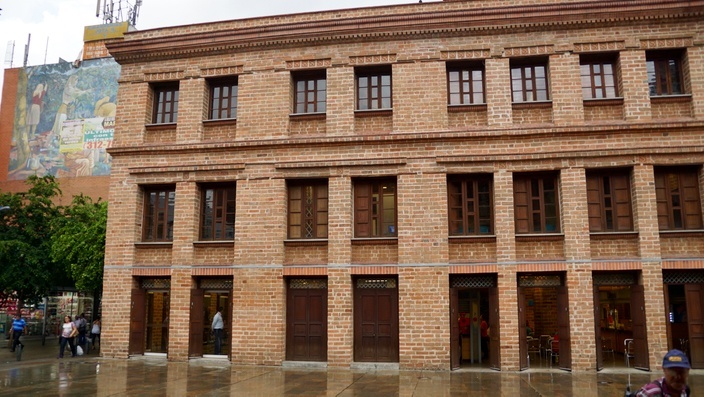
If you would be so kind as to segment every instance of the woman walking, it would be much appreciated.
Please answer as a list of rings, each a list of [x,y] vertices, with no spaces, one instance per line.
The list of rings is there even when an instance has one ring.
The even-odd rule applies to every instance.
[[[76,348],[74,342],[74,338],[79,333],[77,329],[72,321],[70,316],[64,316],[64,322],[62,325],[62,330],[60,338],[60,350],[58,358],[63,358],[63,354],[67,343],[69,344],[73,358],[76,356]]]
[[[96,318],[93,322],[92,325],[90,338],[92,342],[91,343],[94,349],[96,349],[96,346],[99,345],[100,336],[101,328],[101,321],[100,316],[96,316]]]

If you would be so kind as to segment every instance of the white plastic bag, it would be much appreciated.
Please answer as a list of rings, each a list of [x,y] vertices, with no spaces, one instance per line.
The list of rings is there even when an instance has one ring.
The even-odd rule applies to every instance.
[[[80,356],[84,354],[82,347],[79,345],[80,346],[76,346],[76,352],[78,356]]]

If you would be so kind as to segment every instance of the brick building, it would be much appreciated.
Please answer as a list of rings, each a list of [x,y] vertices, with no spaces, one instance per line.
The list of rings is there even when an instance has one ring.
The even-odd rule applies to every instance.
[[[121,67],[112,165],[105,276],[103,355],[111,357],[151,354],[177,361],[212,354],[211,319],[221,305],[226,326],[223,355],[234,363],[280,365],[304,361],[345,367],[383,362],[393,367],[447,369],[475,366],[505,370],[525,369],[539,357],[556,355],[555,366],[576,371],[600,370],[612,349],[637,368],[655,370],[667,348],[685,348],[696,367],[704,368],[702,194],[704,186],[704,1],[450,1],[275,16],[132,32],[106,45]],[[480,316],[488,320],[488,337],[483,339]]]

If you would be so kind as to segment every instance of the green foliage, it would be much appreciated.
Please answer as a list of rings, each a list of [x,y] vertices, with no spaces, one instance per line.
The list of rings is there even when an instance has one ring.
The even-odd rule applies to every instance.
[[[61,195],[58,184],[53,176],[38,177],[30,176],[27,180],[29,191],[21,193],[0,193],[0,204],[11,208],[0,211],[0,279],[0,300],[15,298],[25,303],[38,303],[62,277],[63,272],[55,266],[50,258],[51,236],[51,221],[60,215],[60,211],[53,203],[52,199]]]
[[[51,241],[51,256],[54,261],[69,271],[79,290],[90,291],[97,291],[101,289],[102,285],[107,215],[107,203],[100,201],[94,203],[90,197],[80,195],[74,197],[71,206],[63,208],[63,216],[54,219]]]

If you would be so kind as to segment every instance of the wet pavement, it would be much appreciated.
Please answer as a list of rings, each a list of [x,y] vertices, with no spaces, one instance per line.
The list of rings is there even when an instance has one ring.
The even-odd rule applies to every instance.
[[[171,363],[162,358],[149,357],[125,360],[101,358],[94,354],[57,359],[58,343],[57,339],[47,339],[44,347],[39,339],[25,341],[26,348],[19,363],[4,343],[0,349],[0,395],[27,396],[251,396],[362,396],[366,397],[407,396],[433,397],[444,396],[623,396],[629,380],[636,388],[660,374],[625,369],[607,370],[597,373],[570,374],[559,370],[540,369],[521,372],[504,372],[469,370],[449,371],[322,369],[231,365],[223,360],[193,360],[188,363]],[[694,370],[690,376],[690,385],[694,391],[704,390],[704,370]]]

